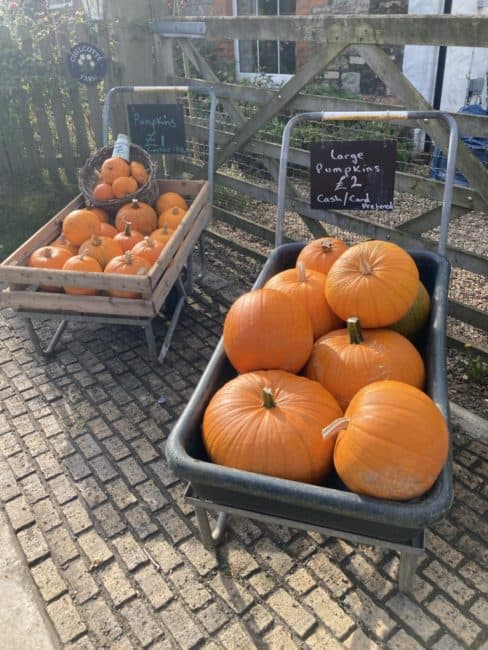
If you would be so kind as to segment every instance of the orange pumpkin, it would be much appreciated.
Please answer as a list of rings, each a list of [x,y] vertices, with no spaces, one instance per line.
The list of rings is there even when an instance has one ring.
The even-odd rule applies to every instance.
[[[124,205],[117,211],[115,219],[115,226],[119,232],[124,231],[126,222],[130,222],[133,228],[144,235],[148,235],[157,228],[158,217],[154,209],[148,204],[133,198],[131,202]]]
[[[314,339],[316,339],[331,330],[341,327],[342,322],[332,311],[327,303],[324,290],[325,284],[325,275],[316,271],[306,269],[303,262],[297,262],[297,267],[282,271],[271,278],[266,282],[265,287],[282,291],[295,298],[305,307],[311,319]]]
[[[91,210],[87,209],[75,209],[68,214],[63,220],[62,229],[63,234],[72,244],[79,246],[85,241],[95,234],[100,234],[101,228],[101,224],[99,216]]]
[[[116,241],[109,237],[95,235],[81,245],[79,250],[80,254],[85,254],[97,260],[102,268],[103,269],[112,258],[122,255],[123,251],[120,245]]]
[[[119,232],[113,238],[121,247],[124,252],[132,249],[135,244],[143,240],[143,235],[138,231],[132,228],[132,224],[130,222],[126,222],[125,226],[123,231]]]
[[[330,393],[317,383],[281,370],[272,370],[245,373],[229,381],[213,395],[205,411],[202,426],[204,445],[211,460],[218,464],[239,469],[307,483],[322,483],[331,467],[334,442],[323,438],[322,431],[325,424],[342,415],[341,409]]]
[[[103,270],[97,260],[84,254],[80,254],[72,257],[63,265],[63,270],[68,271],[76,271],[84,274],[96,272],[101,273]],[[89,288],[79,287],[66,287],[65,285],[64,289],[67,294],[90,296],[97,295],[98,290]]]
[[[92,192],[93,198],[98,201],[102,201],[114,199],[115,195],[111,184],[103,182],[105,183],[99,183],[94,187]]]
[[[65,263],[72,255],[71,251],[66,248],[58,246],[44,246],[34,251],[30,256],[28,262],[28,266],[35,268],[48,270],[55,269],[57,270],[62,269]],[[39,290],[44,291],[57,292],[61,290],[59,287],[53,286],[39,285]]]
[[[183,209],[177,206],[168,209],[161,213],[158,218],[158,225],[160,228],[167,224],[169,229],[176,230],[186,214],[186,210]]]
[[[305,376],[317,381],[332,393],[344,410],[359,389],[374,381],[391,379],[404,382],[422,389],[425,379],[425,371],[422,357],[412,343],[400,334],[389,329],[378,329],[361,331],[359,319],[352,317],[347,320],[347,329],[340,329],[327,333],[315,342],[312,352],[304,371]]]
[[[127,251],[123,255],[112,258],[105,268],[105,273],[110,273],[126,275],[145,275],[149,270],[150,266],[147,261]],[[109,296],[125,298],[140,298],[141,294],[137,292],[125,291],[111,290],[107,292]]]
[[[100,234],[101,236],[114,238],[117,234],[118,232],[116,228],[109,223],[103,222],[101,224],[101,230]]]
[[[132,249],[133,254],[144,259],[152,266],[156,262],[165,246],[165,242],[154,240],[147,236],[143,240],[135,244],[135,245]]]
[[[165,224],[164,226],[155,230],[150,234],[150,238],[155,241],[160,242],[164,244],[168,243],[174,232],[174,231]]]
[[[414,259],[404,250],[394,243],[375,240],[358,243],[344,251],[329,270],[326,281],[326,295],[328,303],[334,312],[345,321],[351,316],[358,316],[364,328],[374,328],[388,326],[403,317],[413,304],[419,288],[419,274]]]
[[[130,174],[130,168],[128,163],[120,157],[112,157],[105,160],[102,164],[100,171],[102,181],[110,185],[119,177],[128,177]]]
[[[109,221],[109,214],[106,210],[102,208],[89,205],[87,205],[86,208],[87,209],[94,213],[98,215],[102,224],[104,223],[108,223]]]
[[[328,426],[323,433],[326,438],[333,437],[338,432],[334,452],[334,465],[341,479],[350,490],[362,495],[393,500],[407,500],[421,496],[432,487],[447,460],[449,449],[449,433],[445,419],[435,403],[428,395],[413,386],[400,382],[389,380],[375,382],[362,388],[354,397],[346,410],[345,417]]]
[[[136,179],[130,176],[126,177],[123,176],[118,178],[113,181],[112,186],[113,193],[116,198],[122,198],[131,194],[137,191],[138,185]]]
[[[323,237],[312,241],[305,245],[297,257],[297,262],[303,262],[307,269],[318,271],[326,275],[334,262],[349,247],[344,241],[331,237]]]
[[[57,239],[51,242],[50,246],[64,248],[70,251],[72,255],[77,255],[79,247],[71,243],[64,235],[60,235]]]
[[[313,344],[313,331],[310,317],[305,308],[298,300],[280,291],[268,288],[263,288],[248,292],[240,296],[231,306],[224,320],[223,333],[223,342],[225,351],[231,363],[238,372],[242,373],[260,369],[280,369],[298,373],[305,364],[311,352]]]
[[[130,161],[130,170],[131,176],[135,178],[135,179],[140,187],[147,181],[149,177],[148,173],[143,164],[137,161]]]
[[[176,206],[186,211],[188,208],[187,203],[183,196],[176,192],[171,191],[167,191],[159,195],[156,200],[156,210],[159,215],[166,210]]]

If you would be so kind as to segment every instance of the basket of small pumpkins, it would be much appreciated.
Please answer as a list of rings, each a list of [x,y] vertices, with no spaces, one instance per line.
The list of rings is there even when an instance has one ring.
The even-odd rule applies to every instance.
[[[103,147],[92,154],[86,161],[79,173],[79,187],[87,205],[102,208],[108,211],[112,214],[130,200],[135,199],[152,204],[158,195],[158,186],[156,176],[156,165],[146,150],[134,143],[130,143],[129,162],[119,157],[113,157],[113,145]]]

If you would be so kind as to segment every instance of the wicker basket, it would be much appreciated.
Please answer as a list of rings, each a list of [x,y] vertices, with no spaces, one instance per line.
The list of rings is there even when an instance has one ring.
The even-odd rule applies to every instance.
[[[137,199],[143,201],[152,205],[156,199],[158,192],[158,186],[156,176],[156,164],[145,150],[132,142],[130,145],[130,161],[137,161],[144,165],[148,173],[148,180],[133,193],[121,198],[117,198],[105,200],[94,199],[92,192],[95,186],[101,181],[96,171],[100,170],[101,166],[105,160],[111,157],[114,145],[106,146],[98,150],[88,158],[79,173],[79,187],[87,205],[103,208],[113,214],[122,206],[133,199]]]

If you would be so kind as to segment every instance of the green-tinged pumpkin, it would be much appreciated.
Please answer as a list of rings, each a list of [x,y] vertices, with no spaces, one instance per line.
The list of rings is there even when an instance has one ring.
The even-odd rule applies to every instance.
[[[351,491],[362,495],[392,500],[409,500],[422,496],[433,486],[447,459],[449,451],[449,433],[445,419],[437,406],[429,396],[417,388],[404,383],[390,380],[375,382],[364,387],[354,396],[347,409],[343,418],[332,424],[324,430],[324,437],[333,439],[337,434],[334,452],[334,464],[339,477]]]
[[[389,326],[389,328],[412,340],[421,332],[429,320],[430,312],[430,297],[423,283],[420,282],[417,295],[412,306],[408,311],[401,319]]]
[[[229,381],[213,395],[205,411],[202,425],[204,445],[210,459],[217,464],[242,470],[308,483],[320,483],[324,481],[332,465],[334,441],[325,439],[322,435],[323,426],[342,416],[342,410],[330,393],[316,382],[284,371],[273,370],[245,373]]]

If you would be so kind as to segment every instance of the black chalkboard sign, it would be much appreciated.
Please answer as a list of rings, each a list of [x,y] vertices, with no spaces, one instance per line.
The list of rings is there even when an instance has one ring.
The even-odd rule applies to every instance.
[[[396,144],[395,140],[370,141],[362,140],[358,141],[341,141],[311,142],[310,149],[311,198],[310,206],[314,209],[373,210],[393,210],[393,200],[396,153]]]
[[[129,104],[127,107],[131,140],[151,154],[185,154],[186,148],[184,118],[183,107],[179,104]]]

